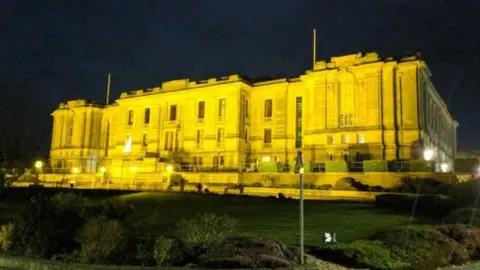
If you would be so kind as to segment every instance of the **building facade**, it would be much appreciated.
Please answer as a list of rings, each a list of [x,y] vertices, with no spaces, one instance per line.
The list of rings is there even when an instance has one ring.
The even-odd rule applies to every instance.
[[[401,160],[421,159],[425,148],[434,149],[436,161],[451,164],[455,158],[457,122],[453,118],[430,80],[431,74],[425,62],[417,56],[408,56],[397,61],[390,58],[382,59],[375,53],[359,54],[331,58],[329,62],[322,61],[316,62],[315,67],[297,78],[272,80],[260,82],[249,82],[236,75],[196,82],[185,79],[164,82],[160,87],[123,93],[113,104],[106,106],[83,100],[70,101],[66,104],[61,104],[53,114],[54,122],[52,136],[51,163],[53,167],[68,170],[74,167],[85,172],[94,172],[103,166],[114,175],[125,174],[129,171],[155,171],[164,159],[198,166],[235,167],[266,161],[274,161],[293,164],[298,150],[303,151],[305,161],[315,163],[343,159],[358,161],[368,159]]]

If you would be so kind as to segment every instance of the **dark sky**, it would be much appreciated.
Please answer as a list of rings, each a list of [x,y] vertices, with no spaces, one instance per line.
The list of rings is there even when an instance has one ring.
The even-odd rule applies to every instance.
[[[51,118],[50,113],[63,101],[78,98],[104,100],[107,73],[112,71],[112,96],[116,98],[123,91],[159,85],[162,81],[180,78],[204,79],[239,73],[252,77],[284,75],[298,76],[311,67],[312,28],[317,28],[318,48],[318,59],[327,59],[331,56],[360,52],[376,51],[383,55],[401,56],[405,52],[421,52],[432,70],[434,83],[460,125],[458,138],[460,147],[480,148],[480,64],[478,51],[480,43],[480,2],[472,0],[435,1],[419,0],[324,0],[248,0],[188,1],[176,0],[128,1],[116,0],[56,1],[0,0],[0,150],[21,157],[34,159],[36,155],[47,154],[50,146]]]

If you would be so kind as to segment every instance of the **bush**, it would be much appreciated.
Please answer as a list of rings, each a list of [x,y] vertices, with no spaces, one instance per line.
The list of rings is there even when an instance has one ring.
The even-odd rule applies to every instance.
[[[173,240],[171,239],[160,236],[156,239],[154,247],[153,255],[156,262],[158,266],[161,266],[165,265],[169,258],[170,251],[172,247]]]
[[[13,223],[8,223],[10,224],[5,224],[0,226],[0,250],[3,252],[9,252],[12,246],[12,240],[14,225]]]
[[[78,247],[73,238],[74,234],[82,226],[83,221],[78,212],[72,209],[56,209],[52,202],[49,198],[39,196],[31,199],[30,204],[25,207],[19,218],[15,222],[12,234],[12,253],[28,257],[43,258],[49,258],[58,253],[70,253]]]
[[[346,162],[342,160],[340,161],[326,161],[325,166],[326,173],[327,172],[348,172],[348,167]]]
[[[472,179],[465,182],[454,185],[453,186],[449,192],[449,196],[465,205],[475,206],[474,205],[475,201],[477,203],[476,207],[479,207],[479,201],[477,201],[477,197],[479,194],[480,187],[480,183],[478,180]]]
[[[332,185],[326,184],[322,184],[324,185],[316,186],[316,189],[321,190],[328,190],[332,189]]]
[[[116,262],[124,256],[128,247],[130,237],[123,225],[118,220],[107,220],[103,218],[96,218],[87,222],[77,235],[77,240],[80,245],[80,258],[83,263],[103,263]]]
[[[259,172],[277,172],[278,170],[277,166],[277,162],[273,161],[268,161],[270,162],[264,161],[263,162],[259,162],[257,168]]]
[[[443,182],[430,178],[420,178],[407,176],[402,178],[400,184],[397,188],[397,192],[408,193],[431,194],[438,194],[441,189]]]
[[[402,226],[390,229],[386,231],[375,233],[370,240],[381,241],[386,248],[391,251],[391,256],[405,262],[409,262],[412,268],[417,269],[431,269],[452,264],[461,264],[469,261],[469,255],[467,250],[455,241],[439,231],[435,226],[420,226],[415,225],[411,226]]]
[[[378,241],[360,240],[346,244],[340,244],[329,247],[321,251],[321,257],[351,267],[358,267],[372,269],[407,269],[408,263],[392,256],[391,255],[389,250],[384,247],[382,242]]]
[[[386,160],[367,160],[363,161],[363,167],[364,167],[363,171],[366,172],[387,172],[388,170],[388,165]]]
[[[468,224],[472,223],[472,226],[476,227],[480,227],[480,209],[472,208],[473,207],[470,207],[466,208],[461,208],[452,210],[443,218],[443,222],[447,224]]]
[[[53,196],[51,200],[58,212],[68,211],[72,211],[79,212],[79,216],[85,217],[87,208],[91,206],[91,203],[88,198],[86,198],[70,192],[66,193],[61,192]]]
[[[198,218],[187,220],[183,220],[178,224],[176,232],[180,241],[187,247],[191,249],[197,249],[200,251],[204,250],[213,245],[222,242],[227,238],[237,233],[238,227],[238,221],[227,216],[217,216],[214,214],[205,214],[198,217]]]
[[[411,162],[410,160],[411,167],[411,171],[414,172],[433,172],[435,167],[435,163],[432,161],[429,162],[424,160],[412,160]]]
[[[336,190],[355,191],[367,191],[368,189],[368,185],[365,185],[360,182],[357,181],[353,178],[349,177],[345,177],[340,179],[335,183],[335,185],[332,189],[332,190]]]
[[[415,210],[415,214],[437,218],[441,218],[453,209],[457,208],[460,205],[455,201],[447,197],[439,195],[419,195],[417,201]],[[387,208],[398,212],[407,213],[411,214],[416,200],[414,195],[390,194],[382,194],[376,196],[376,201],[375,206],[382,208]]]

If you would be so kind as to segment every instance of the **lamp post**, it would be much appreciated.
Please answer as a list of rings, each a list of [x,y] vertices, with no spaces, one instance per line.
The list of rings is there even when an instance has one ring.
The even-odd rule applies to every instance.
[[[173,167],[172,165],[168,165],[166,168],[167,174],[167,190],[170,186],[171,182],[171,172],[173,171]]]
[[[102,182],[105,182],[106,174],[106,169],[105,167],[101,167],[100,170],[102,174]],[[107,189],[109,189],[109,182],[107,178]]]
[[[42,161],[38,160],[37,160],[34,165],[36,172],[36,176],[38,181],[39,180],[38,177],[39,179],[39,174],[42,173],[42,169],[44,165]]]
[[[295,172],[298,168],[299,175],[300,193],[299,203],[300,219],[300,262],[303,266],[304,262],[304,191],[303,176],[304,172],[303,161],[303,156],[301,151],[298,151],[297,157],[296,160],[296,165]]]
[[[433,158],[435,153],[434,152],[432,149],[428,149],[428,148],[424,150],[423,155],[424,159],[427,163],[427,167],[430,167],[430,162]]]
[[[79,172],[79,169],[77,167],[73,167],[75,168],[72,168],[73,178],[73,182],[76,187],[76,174],[80,173]]]

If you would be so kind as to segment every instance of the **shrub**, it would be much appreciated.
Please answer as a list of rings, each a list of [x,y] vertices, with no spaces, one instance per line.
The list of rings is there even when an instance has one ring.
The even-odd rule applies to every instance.
[[[331,189],[334,190],[339,190],[358,191],[366,191],[368,188],[368,186],[363,184],[362,183],[357,181],[353,178],[349,177],[345,177],[340,179],[335,183],[335,186]]]
[[[465,205],[474,205],[475,202],[477,202],[476,208],[480,206],[478,203],[477,198],[480,188],[480,181],[473,179],[472,179],[465,182],[454,185],[453,186],[449,192],[449,196]]]
[[[263,184],[259,182],[256,182],[252,184],[252,187],[263,187]]]
[[[457,202],[447,197],[439,195],[419,195],[417,201],[415,210],[415,214],[432,217],[439,218],[444,216],[453,209],[458,207],[459,205]],[[391,209],[398,212],[407,213],[411,214],[415,203],[415,197],[417,197],[413,195],[391,194],[382,194],[376,196],[376,201],[375,205],[378,207]]]
[[[378,241],[360,240],[346,244],[340,244],[325,248],[320,252],[322,257],[349,267],[363,267],[371,269],[403,269],[407,267],[408,263],[392,256],[391,257],[390,251],[383,246],[382,242]]]
[[[340,161],[326,161],[325,166],[326,173],[327,172],[348,172],[348,167],[346,162],[342,160]]]
[[[259,172],[277,172],[278,170],[277,166],[277,162],[273,161],[268,161],[270,162],[264,161],[259,163],[257,168]]]
[[[384,191],[384,188],[380,186],[368,186],[368,191],[375,192],[380,192]]]
[[[332,189],[332,185],[326,184],[322,184],[324,185],[316,186],[316,189],[321,190],[328,190]]]
[[[172,243],[173,243],[172,239],[167,238],[160,236],[155,240],[153,255],[156,262],[158,266],[162,266],[165,265],[169,258],[169,254],[172,247]]]
[[[432,161],[429,162],[424,160],[412,160],[411,162],[410,160],[411,167],[411,171],[414,172],[433,172],[435,167],[435,163]]]
[[[442,182],[431,178],[419,178],[407,176],[402,178],[400,186],[398,188],[399,192],[409,193],[430,194],[439,194],[440,188],[443,184]]]
[[[443,218],[443,222],[447,224],[468,224],[472,223],[472,226],[476,227],[480,227],[480,209],[472,208],[473,207],[470,207],[466,208],[461,208],[452,210]]]
[[[469,260],[469,257],[467,249],[437,230],[435,226],[422,226],[415,225],[411,226],[402,226],[390,229],[386,231],[376,233],[371,238],[372,240],[381,241],[386,248],[390,250],[392,256],[406,262],[410,262],[412,268],[417,269],[435,269],[438,267],[453,264],[459,264],[464,263]]]
[[[51,200],[55,207],[59,212],[68,211],[79,211],[80,216],[84,217],[85,215],[86,208],[90,206],[91,204],[88,198],[86,198],[70,192],[66,193],[61,192],[53,196]]]
[[[129,243],[129,236],[127,231],[119,221],[115,220],[107,220],[103,218],[96,218],[87,222],[77,235],[77,240],[80,245],[80,258],[82,262],[89,263],[107,263],[116,261],[126,254],[126,250]]]
[[[20,216],[15,222],[12,234],[12,253],[28,257],[45,258],[49,258],[57,253],[70,253],[78,247],[73,238],[74,234],[82,225],[83,221],[78,212],[71,209],[56,209],[51,200],[43,196],[33,197],[29,205],[26,206]]]
[[[155,242],[155,238],[151,236],[145,238],[139,239],[136,245],[136,253],[135,258],[137,262],[138,263],[142,266],[154,265],[155,263],[153,255],[154,246]]]
[[[0,250],[4,252],[9,252],[12,246],[12,238],[14,226],[13,222],[8,224],[5,224],[0,226]]]
[[[384,172],[388,171],[388,165],[386,160],[366,160],[364,161],[363,162],[364,172]]]
[[[218,216],[214,214],[205,214],[198,217],[198,218],[187,220],[183,220],[178,224],[176,232],[177,232],[178,238],[184,245],[191,249],[195,249],[204,250],[213,245],[222,242],[227,238],[237,233],[238,227],[238,221],[227,216]]]

